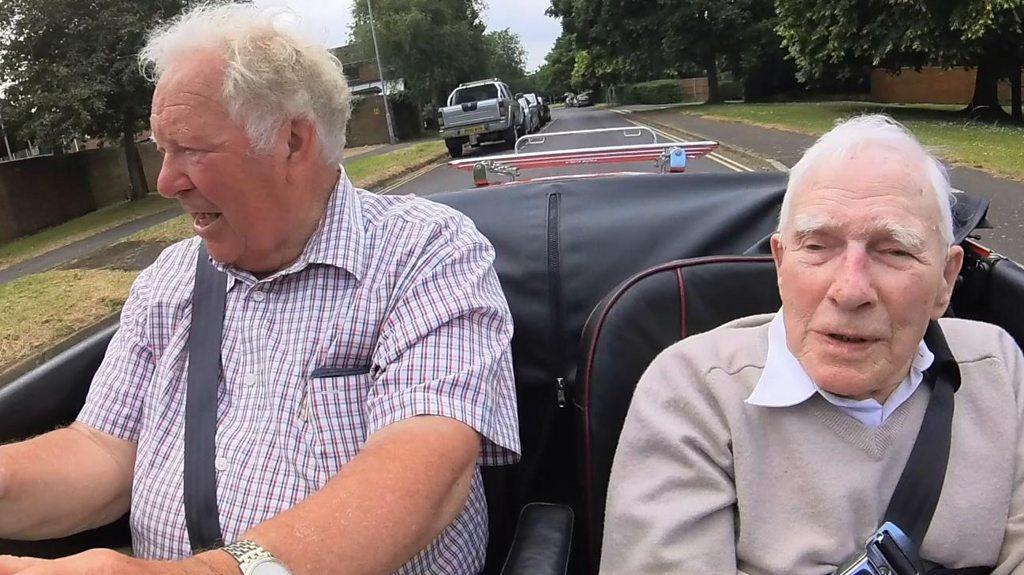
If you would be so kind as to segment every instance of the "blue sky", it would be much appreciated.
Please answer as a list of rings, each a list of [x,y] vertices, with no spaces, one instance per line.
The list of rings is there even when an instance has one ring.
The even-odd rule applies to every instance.
[[[544,15],[550,0],[487,0],[488,6],[483,16],[489,31],[508,28],[519,35],[527,54],[527,70],[533,70],[540,66],[561,31],[560,22]],[[258,5],[284,5],[293,9],[302,20],[302,25],[308,27],[326,43],[333,46],[345,44],[348,38],[351,11],[354,0],[255,0]]]

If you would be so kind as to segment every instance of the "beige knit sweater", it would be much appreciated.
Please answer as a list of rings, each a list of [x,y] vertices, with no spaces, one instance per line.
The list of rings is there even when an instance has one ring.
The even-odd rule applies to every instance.
[[[862,549],[865,538],[878,526],[915,440],[930,392],[924,385],[876,430],[863,425],[817,395],[796,407],[772,408],[744,404],[762,372],[767,353],[768,315],[745,318],[674,345],[658,356],[639,382],[618,446],[609,488],[601,569],[601,574],[708,573],[823,575]],[[950,458],[943,492],[922,549],[923,558],[951,567],[997,565],[996,573],[1024,573],[1024,446],[1022,442],[1024,359],[1011,337],[996,326],[961,320],[941,320],[941,326],[962,373],[962,386],[956,394]]]

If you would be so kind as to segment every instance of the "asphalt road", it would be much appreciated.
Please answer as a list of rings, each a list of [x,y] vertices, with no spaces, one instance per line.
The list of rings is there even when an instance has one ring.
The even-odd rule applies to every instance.
[[[595,134],[580,136],[546,136],[551,133],[608,128],[632,128],[636,126],[621,115],[606,110],[590,107],[586,108],[569,108],[552,110],[552,119],[536,136],[543,136],[544,142],[525,145],[522,152],[651,143],[649,135],[629,137],[621,133]],[[424,196],[447,191],[455,191],[473,187],[471,173],[450,167],[446,163],[428,169],[386,190],[390,194],[413,194]],[[551,169],[523,170],[520,178],[531,178],[572,174],[598,173],[616,171],[657,172],[652,162],[637,163],[593,165]],[[689,160],[687,172],[711,172],[728,173],[738,169],[708,158]],[[503,143],[489,143],[476,148],[466,148],[465,158],[482,158],[487,156],[511,153],[512,147]],[[493,175],[490,179],[494,182],[507,180],[504,176]],[[657,141],[671,141],[667,135],[657,135]]]

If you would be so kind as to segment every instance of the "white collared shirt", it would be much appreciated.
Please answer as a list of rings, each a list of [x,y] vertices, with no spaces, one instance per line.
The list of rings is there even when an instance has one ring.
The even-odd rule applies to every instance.
[[[775,316],[769,327],[768,352],[764,369],[754,390],[746,400],[748,404],[766,407],[788,407],[802,403],[817,393],[849,415],[868,427],[877,428],[903,403],[914,393],[923,379],[923,372],[933,363],[934,357],[922,339],[912,361],[909,373],[883,404],[874,399],[856,400],[835,395],[819,388],[812,380],[788,347],[782,309]]]

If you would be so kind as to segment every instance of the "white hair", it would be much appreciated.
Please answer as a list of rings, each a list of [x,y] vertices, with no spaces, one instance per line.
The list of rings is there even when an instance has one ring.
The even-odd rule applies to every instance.
[[[921,161],[920,168],[929,187],[935,195],[940,214],[940,220],[937,225],[942,238],[947,244],[952,244],[954,240],[951,206],[955,201],[946,170],[942,164],[901,124],[887,115],[874,114],[855,117],[839,123],[815,142],[789,172],[789,178],[780,213],[779,229],[790,223],[790,208],[794,191],[799,188],[810,169],[841,156],[849,150],[867,144],[880,144],[904,151],[910,155],[920,155]]]
[[[341,162],[345,145],[346,127],[350,113],[350,92],[339,60],[322,45],[296,28],[297,15],[285,8],[260,8],[252,4],[223,4],[203,3],[152,30],[139,56],[140,64],[148,77],[155,81],[181,57],[197,50],[212,49],[220,51],[226,62],[222,99],[230,117],[243,124],[254,150],[260,154],[269,151],[276,133],[284,123],[300,118],[308,119],[315,127],[323,158],[334,165]]]

